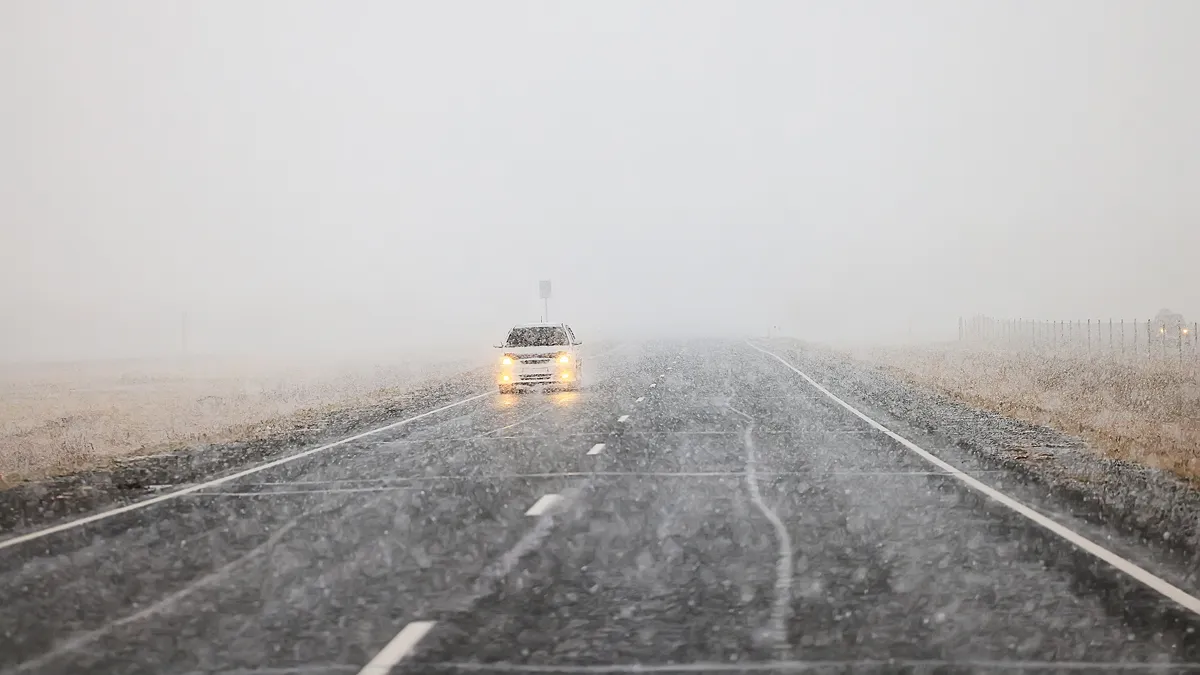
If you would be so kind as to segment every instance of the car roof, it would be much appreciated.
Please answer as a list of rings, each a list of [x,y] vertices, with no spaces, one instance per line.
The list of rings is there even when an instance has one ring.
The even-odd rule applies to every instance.
[[[513,327],[516,328],[524,328],[547,327],[562,327],[566,325],[563,323],[552,323],[536,322],[534,323],[528,323],[518,324]]]

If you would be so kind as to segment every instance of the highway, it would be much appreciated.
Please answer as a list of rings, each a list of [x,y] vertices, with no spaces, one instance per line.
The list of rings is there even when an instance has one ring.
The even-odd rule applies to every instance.
[[[63,520],[55,529],[0,535],[0,673],[294,673],[729,672],[1200,672],[1200,622],[1194,590],[1173,586],[1086,532],[1073,538],[1069,517],[1038,523],[1042,507],[1022,513],[1023,498],[980,492],[1009,480],[961,451],[890,433],[886,423],[805,377],[820,367],[743,341],[629,344],[588,363],[589,386],[582,392],[483,395],[459,402],[432,402],[424,415],[351,440],[290,457],[86,522]]]

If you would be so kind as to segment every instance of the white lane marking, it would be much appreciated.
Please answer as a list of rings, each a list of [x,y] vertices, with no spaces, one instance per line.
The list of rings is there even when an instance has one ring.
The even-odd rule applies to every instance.
[[[367,664],[359,671],[359,675],[387,675],[396,664],[410,654],[422,638],[435,626],[436,622],[432,621],[415,621],[408,624]]]
[[[749,415],[730,406],[728,408],[750,421],[743,434],[743,439],[746,452],[746,481],[752,501],[764,516],[771,522],[776,534],[778,552],[775,585],[775,599],[771,616],[771,630],[776,649],[786,656],[788,643],[786,627],[791,608],[791,583],[793,572],[792,547],[790,536],[782,520],[763,500],[757,480],[757,458],[752,436],[755,420]]]
[[[627,415],[622,415],[616,420],[620,423],[624,423],[628,420],[630,416],[626,414]]]
[[[638,397],[635,402],[639,403],[644,401],[645,399],[644,395],[643,397]]]
[[[495,395],[495,392],[485,392],[427,412],[364,432],[324,445],[278,459],[223,477],[196,484],[171,492],[159,495],[137,502],[105,511],[19,536],[0,541],[0,550],[126,513],[137,510],[213,487],[278,466],[360,439],[365,438],[456,407],[487,397]]]
[[[535,526],[521,538],[513,548],[508,551],[498,560],[488,566],[477,578],[470,594],[456,599],[444,608],[448,611],[458,613],[466,613],[481,599],[489,595],[496,582],[508,576],[522,557],[539,546],[553,528],[555,519],[548,517],[540,517]],[[578,488],[569,488],[562,493],[562,503],[573,502],[578,496],[579,492]]]
[[[1108,550],[1013,498],[983,483],[892,431],[844,401],[783,358],[748,341],[751,347],[774,358],[804,379],[807,383],[862,420],[899,443],[909,450],[938,467],[963,484],[1035,523],[1080,549],[1103,561],[1174,602],[1200,616],[1200,599],[1183,590],[1115,553]]]
[[[594,455],[598,454],[603,451],[606,446],[606,443],[597,443],[586,453],[589,455]]]
[[[526,511],[525,515],[530,516],[539,516],[545,513],[561,501],[561,496],[557,494],[548,494],[541,497]]]

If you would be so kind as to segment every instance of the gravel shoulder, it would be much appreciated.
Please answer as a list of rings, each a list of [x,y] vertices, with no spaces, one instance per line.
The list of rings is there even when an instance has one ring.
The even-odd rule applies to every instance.
[[[1177,570],[1188,570],[1183,581],[1195,586],[1200,565],[1200,489],[1168,471],[1110,457],[1081,438],[1043,425],[1032,424],[972,406],[904,379],[886,368],[825,348],[780,338],[773,346],[797,364],[804,364],[812,377],[833,391],[882,416],[899,433],[928,438],[964,450],[979,463],[976,468],[1004,468],[1025,485],[1024,498],[1037,500],[1039,507],[1081,519],[1097,527],[1097,533],[1110,528],[1136,541]]]

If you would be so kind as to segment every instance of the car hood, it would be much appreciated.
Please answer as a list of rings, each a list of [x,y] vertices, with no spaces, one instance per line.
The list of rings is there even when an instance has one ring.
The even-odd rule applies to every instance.
[[[498,350],[502,353],[520,356],[547,355],[551,356],[566,351],[570,351],[571,347],[564,345],[558,346],[517,347],[508,347]]]

